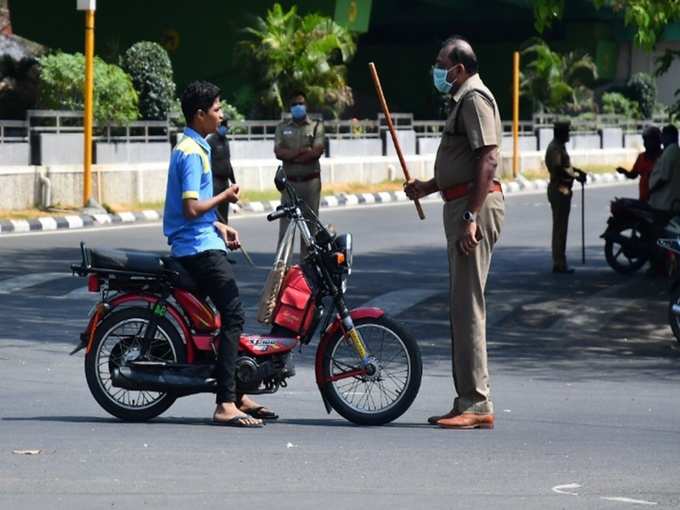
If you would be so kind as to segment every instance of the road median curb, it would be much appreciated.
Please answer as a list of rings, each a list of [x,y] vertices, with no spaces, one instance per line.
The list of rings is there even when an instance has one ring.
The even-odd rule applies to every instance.
[[[20,220],[0,219],[0,234],[13,233],[22,233],[74,229],[96,226],[116,225],[160,221],[162,217],[162,211],[150,210],[111,213],[52,216],[45,216]],[[321,196],[320,208],[339,208],[343,207],[404,202],[409,200],[403,191],[383,191],[381,192],[347,194],[349,193]],[[549,182],[543,179],[531,180],[521,177],[514,181],[503,183],[504,193],[510,195],[520,193],[544,192]],[[236,215],[257,214],[274,210],[281,203],[275,199],[269,201],[249,202],[241,206],[232,204],[230,211]],[[622,175],[615,172],[605,174],[589,174],[588,182],[599,186],[619,184],[627,179]],[[426,201],[439,200],[438,195],[431,195]]]

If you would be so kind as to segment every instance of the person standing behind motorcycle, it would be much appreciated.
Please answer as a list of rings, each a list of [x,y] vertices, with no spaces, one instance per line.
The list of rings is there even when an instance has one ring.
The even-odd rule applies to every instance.
[[[311,121],[307,115],[306,104],[306,98],[303,92],[295,92],[291,98],[290,103],[291,119],[282,121],[277,127],[275,135],[275,145],[274,150],[276,157],[283,162],[283,169],[288,179],[298,196],[302,199],[315,215],[318,215],[321,192],[320,167],[319,160],[324,151],[324,127],[321,121]],[[279,237],[279,244],[283,237],[289,224],[289,219],[285,217],[280,220]],[[281,202],[285,204],[291,201],[287,191],[282,191]],[[301,242],[301,259],[305,258],[307,254],[307,247]],[[305,208],[304,214],[307,218],[311,215]]]
[[[655,164],[662,152],[661,141],[661,130],[654,126],[648,126],[643,131],[642,136],[645,149],[637,158],[632,169],[629,171],[622,167],[617,167],[616,171],[621,174],[630,179],[634,179],[640,176],[639,187],[639,200],[646,203],[649,199],[649,180]]]
[[[566,245],[573,184],[574,180],[584,183],[587,175],[581,170],[572,167],[566,148],[566,144],[569,140],[569,134],[570,126],[569,122],[555,122],[554,127],[554,137],[547,149],[545,157],[545,163],[550,175],[548,190],[548,199],[551,205],[553,222],[552,229],[552,247],[553,273],[570,274],[575,271],[568,267],[566,259]]]
[[[650,177],[650,192],[649,205],[654,209],[670,213],[680,205],[673,202],[680,201],[680,148],[678,145],[678,131],[675,126],[669,124],[663,128],[661,136],[664,148],[663,152],[655,164],[654,169]]]
[[[213,194],[217,195],[227,189],[230,185],[236,183],[234,171],[230,161],[230,154],[229,141],[227,137],[228,129],[227,121],[225,118],[220,124],[216,132],[209,135],[206,139],[211,149],[211,167],[213,179]],[[228,225],[229,206],[229,202],[222,202],[217,207],[217,215],[220,222]]]
[[[479,77],[477,58],[470,44],[458,35],[445,40],[438,54],[433,72],[434,87],[441,93],[451,95],[452,107],[443,132],[434,167],[435,177],[427,181],[411,180],[404,187],[409,199],[421,198],[439,190],[445,202],[443,212],[450,276],[449,308],[452,338],[452,363],[454,388],[457,394],[450,412],[429,418],[428,422],[446,428],[459,429],[492,428],[494,424],[494,410],[490,395],[486,342],[486,312],[484,292],[494,246],[499,237],[505,213],[504,199],[499,182],[495,178],[502,138],[502,127],[498,107],[493,95]]]
[[[220,102],[220,89],[209,82],[197,81],[189,84],[181,95],[181,107],[187,123],[183,138],[172,151],[169,168],[163,224],[163,230],[171,247],[171,253],[191,275],[198,285],[200,292],[208,295],[220,314],[222,323],[217,364],[215,372],[218,385],[213,419],[216,424],[244,427],[262,427],[263,421],[248,415],[252,414],[261,417],[265,410],[247,397],[236,395],[235,371],[237,351],[244,320],[240,298],[233,271],[227,259],[225,244],[234,250],[240,245],[237,230],[217,221],[215,209],[218,204],[238,201],[239,186],[234,185],[214,196],[210,163],[210,147],[204,138],[216,130],[223,118]]]

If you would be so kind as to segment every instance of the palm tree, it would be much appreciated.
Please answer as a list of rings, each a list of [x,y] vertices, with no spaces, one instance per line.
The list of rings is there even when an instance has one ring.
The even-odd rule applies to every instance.
[[[353,103],[352,93],[346,82],[346,64],[356,52],[356,44],[352,34],[329,18],[316,14],[300,17],[295,6],[286,12],[277,2],[267,13],[265,18],[256,18],[254,25],[245,29],[247,38],[239,44],[249,62],[255,61],[259,66],[258,91],[262,102],[277,111],[285,109],[286,100],[295,90],[304,90],[309,103],[314,107],[324,110],[337,118],[345,108]]]
[[[523,59],[529,62],[524,66],[520,79],[521,95],[529,97],[534,101],[534,110],[538,112],[565,113],[577,114],[587,111],[594,111],[594,96],[591,88],[598,77],[597,68],[590,55],[572,52],[562,55],[552,51],[543,40],[533,40],[529,46],[522,51]]]

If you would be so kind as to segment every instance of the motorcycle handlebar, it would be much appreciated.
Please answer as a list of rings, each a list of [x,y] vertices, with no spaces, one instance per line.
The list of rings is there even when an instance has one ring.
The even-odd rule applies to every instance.
[[[279,206],[275,211],[268,214],[267,216],[267,220],[271,222],[281,218],[285,216],[288,212],[288,208],[283,207]]]

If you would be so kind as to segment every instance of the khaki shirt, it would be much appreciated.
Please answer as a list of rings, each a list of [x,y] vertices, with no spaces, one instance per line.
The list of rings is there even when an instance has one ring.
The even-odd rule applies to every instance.
[[[574,177],[571,167],[570,158],[566,150],[566,146],[555,138],[550,143],[546,151],[545,158],[545,163],[550,175],[550,181],[551,185],[556,186],[563,185],[570,189],[573,185]]]
[[[275,148],[281,148],[297,150],[307,147],[311,148],[319,146],[324,147],[324,129],[322,121],[313,121],[306,117],[304,122],[298,124],[291,119],[283,121],[277,126],[275,137]],[[303,164],[283,162],[283,168],[287,176],[298,177],[303,177],[320,171],[320,165],[318,160],[308,164]]]
[[[467,79],[453,97],[453,106],[447,120],[436,157],[434,171],[436,182],[439,189],[444,190],[456,185],[475,180],[479,160],[475,151],[485,146],[496,146],[499,152],[502,139],[502,125],[497,105],[491,92],[483,83],[477,73]]]
[[[674,201],[680,201],[680,147],[676,144],[670,144],[663,152],[656,163],[650,177],[650,189],[652,189],[661,181],[665,181],[665,184],[651,193],[648,203],[652,208],[667,211],[672,211]]]

